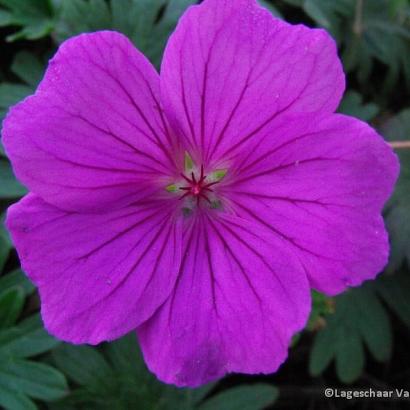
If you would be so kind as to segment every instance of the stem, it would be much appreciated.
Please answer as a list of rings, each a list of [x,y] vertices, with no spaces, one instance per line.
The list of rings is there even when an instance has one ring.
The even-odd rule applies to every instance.
[[[363,29],[362,19],[363,17],[363,10],[364,0],[356,0],[355,14],[353,27],[353,31],[357,36],[361,36]]]
[[[389,143],[392,148],[397,149],[410,149],[410,141],[393,141]]]

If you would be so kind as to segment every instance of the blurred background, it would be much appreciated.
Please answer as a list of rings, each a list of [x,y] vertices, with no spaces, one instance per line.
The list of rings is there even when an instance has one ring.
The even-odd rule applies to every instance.
[[[295,338],[287,361],[276,374],[265,376],[234,375],[199,389],[177,389],[160,383],[146,370],[133,334],[114,342],[94,347],[63,344],[44,332],[39,314],[39,299],[34,288],[21,271],[15,251],[3,224],[5,208],[25,194],[25,190],[15,179],[0,145],[0,407],[11,410],[176,409],[224,410],[293,409],[410,409],[410,399],[329,399],[324,396],[324,387],[338,387],[342,389],[371,388],[375,390],[402,388],[410,390],[410,148],[397,149],[401,164],[401,176],[384,214],[391,238],[391,255],[389,265],[375,280],[332,299],[315,292],[313,311],[307,328]],[[389,141],[410,141],[410,2],[406,0],[272,0],[260,2],[277,16],[289,22],[324,27],[336,39],[347,76],[347,91],[338,111],[369,121]],[[42,77],[48,60],[62,41],[78,33],[112,28],[125,34],[159,67],[164,46],[180,15],[195,0],[0,0],[0,122],[9,107],[33,92]]]

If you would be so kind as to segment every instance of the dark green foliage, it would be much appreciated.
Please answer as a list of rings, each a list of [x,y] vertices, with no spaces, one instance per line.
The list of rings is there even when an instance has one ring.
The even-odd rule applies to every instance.
[[[12,288],[18,287],[22,290],[25,296],[29,296],[34,292],[35,288],[34,286],[20,269],[12,271],[7,274],[0,277],[0,296],[4,292]]]
[[[17,53],[9,70],[21,81],[20,83],[4,82],[0,83],[0,120],[3,120],[9,107],[15,104],[34,92],[36,87],[43,75],[45,66],[38,57],[25,51]]]
[[[20,273],[16,272],[8,275],[0,279],[0,390],[0,405],[9,410],[28,409],[37,409],[36,404],[30,399],[39,399],[45,401],[50,401],[58,399],[67,394],[68,388],[65,377],[61,372],[47,364],[29,358],[45,353],[59,344],[57,340],[48,335],[43,326],[38,314],[30,317],[17,324],[16,323],[22,311],[26,296],[31,293],[34,289]]]
[[[396,186],[394,194],[386,208],[386,222],[388,226],[391,240],[391,252],[388,270],[393,271],[400,267],[404,260],[410,261],[410,163],[410,149],[404,149],[397,152],[399,156],[401,169],[399,180]],[[387,140],[403,142],[407,141],[410,142],[410,108],[402,111],[385,122],[381,127],[381,131]]]
[[[400,319],[402,323],[410,327],[410,300],[409,296],[410,290],[410,276],[407,271],[402,271],[394,274],[385,274],[382,279],[374,285],[376,292],[384,301],[388,306]]]
[[[0,198],[3,199],[17,198],[22,196],[26,193],[26,189],[16,180],[14,176],[9,162],[4,158],[0,158],[0,174],[2,182],[0,189]]]
[[[5,265],[9,255],[9,253],[12,248],[13,247],[8,234],[3,224],[3,217],[0,217],[0,273],[3,269]],[[3,288],[0,286],[0,293]],[[1,285],[2,281],[1,279],[0,281],[0,285]]]
[[[339,0],[335,1],[321,0],[281,0],[273,3],[286,3],[300,8],[318,25],[328,30],[336,39],[341,49],[345,70],[356,78],[364,88],[368,87],[370,78],[375,69],[375,65],[378,61],[386,67],[387,74],[377,86],[379,90],[391,93],[400,80],[400,72],[404,76],[408,90],[410,90],[410,28],[409,5],[407,0]]]
[[[275,5],[270,2],[266,0],[259,0],[259,2],[262,6],[266,8],[275,16],[280,17],[278,18],[283,18],[283,17],[280,12]]]
[[[111,0],[107,2],[103,0],[71,0],[62,2],[60,17],[56,27],[56,38],[60,42],[69,37],[84,32],[106,29],[116,30],[128,36],[134,43],[155,65],[159,66],[164,46],[170,33],[175,26],[179,17],[188,6],[196,2],[192,0]]]
[[[309,366],[310,373],[314,376],[321,374],[329,365],[334,358],[336,361],[336,372],[342,382],[351,383],[361,376],[365,363],[365,347],[376,361],[384,362],[390,359],[393,347],[393,335],[388,311],[386,306],[396,313],[404,325],[410,326],[410,276],[405,272],[393,274],[384,274],[375,281],[366,283],[359,288],[349,290],[336,298],[335,314],[326,315],[326,324],[316,335],[311,351]]]
[[[24,292],[21,288],[17,287],[13,287],[3,292],[0,295],[0,330],[8,327],[14,324],[20,315],[22,311],[24,303]]]
[[[45,332],[38,312],[39,302],[35,288],[20,269],[12,244],[3,224],[6,207],[27,192],[16,180],[0,143],[0,407],[10,410],[27,410],[43,408],[58,410],[128,409],[187,410],[258,410],[269,406],[276,401],[282,387],[285,394],[299,371],[303,386],[334,385],[338,380],[342,383],[365,383],[364,375],[394,361],[400,345],[408,346],[410,320],[410,149],[396,149],[401,165],[401,174],[393,195],[386,207],[384,214],[391,240],[391,253],[388,268],[376,279],[333,299],[313,291],[312,314],[305,330],[295,337],[288,361],[279,372],[279,379],[235,378],[195,389],[179,389],[160,383],[146,368],[138,349],[134,333],[117,341],[97,347],[62,344]],[[347,74],[347,91],[338,111],[372,123],[389,142],[410,142],[410,1],[403,0],[260,0],[272,13],[286,20],[327,29],[336,40]],[[79,33],[104,29],[122,31],[159,68],[166,41],[186,7],[198,2],[194,0],[0,0],[0,17],[2,57],[0,72],[0,120],[4,119],[9,107],[33,93],[44,73],[46,56],[51,56],[62,41]],[[297,362],[299,351],[304,352],[302,368],[288,374],[287,368]],[[399,357],[399,366],[404,374],[409,374],[409,363]],[[306,403],[294,404],[292,396],[291,408],[307,408]],[[313,379],[307,378],[307,367]],[[308,403],[314,409],[316,400]]]
[[[237,410],[235,409],[247,410],[262,409],[274,402],[278,396],[278,390],[272,386],[261,384],[255,384],[253,385],[243,385],[225,391],[214,396],[199,406],[199,410]]]
[[[347,115],[353,116],[362,120],[368,122],[374,119],[380,111],[380,108],[374,103],[363,103],[363,98],[358,92],[352,91],[347,91],[344,96],[342,101],[339,107],[339,112]]]
[[[253,410],[263,409],[267,405],[274,402],[278,394],[274,387],[266,384],[245,385],[236,387],[215,395],[209,399],[204,399],[214,386],[213,384],[196,389],[179,389],[159,383],[153,375],[148,372],[137,347],[136,335],[133,333],[117,341],[104,345],[100,348],[94,348],[87,346],[75,346],[64,344],[53,351],[52,358],[57,367],[63,371],[74,386],[70,395],[53,406],[57,409],[125,409],[146,409],[171,410],[175,409],[188,410],[193,409],[208,410],[230,409]],[[86,369],[83,363],[87,363]]]
[[[52,31],[54,25],[53,20],[54,9],[51,0],[0,0],[0,26],[17,26],[21,29],[14,34],[7,37],[7,41],[14,41],[20,39],[36,40],[48,34]]]
[[[377,361],[385,361],[389,359],[392,349],[392,332],[388,314],[370,285],[364,285],[360,288],[350,290],[336,298],[335,313],[328,316],[325,327],[318,332],[315,338],[310,357],[309,369],[312,375],[316,376],[324,371],[334,358],[336,362],[336,373],[342,382],[349,383],[354,381],[362,374],[365,361],[365,346]]]

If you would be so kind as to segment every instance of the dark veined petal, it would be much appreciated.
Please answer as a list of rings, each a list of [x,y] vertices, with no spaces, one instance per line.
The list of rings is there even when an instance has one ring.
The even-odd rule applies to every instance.
[[[175,207],[165,202],[133,205],[101,214],[81,214],[59,210],[35,195],[30,194],[8,209],[7,226],[16,245],[23,269],[40,290],[42,318],[49,332],[61,339],[75,343],[97,343],[119,337],[133,329],[152,315],[168,296],[174,285],[180,264],[182,230],[174,213]]]
[[[383,268],[387,262],[389,249],[387,235],[381,214],[382,208],[392,191],[399,169],[397,158],[392,150],[374,130],[366,124],[353,118],[334,114],[325,118],[317,118],[311,116],[288,118],[275,131],[274,135],[252,150],[252,155],[244,153],[235,165],[236,169],[232,182],[224,187],[224,193],[237,213],[244,218],[249,218],[259,224],[259,228],[285,240],[287,248],[300,258],[313,288],[331,295],[339,293],[349,286],[357,286],[365,280],[374,278]]]
[[[202,4],[188,9],[168,42],[161,69],[161,99],[167,116],[182,136],[197,162],[206,164],[234,154],[237,148],[257,133],[272,127],[272,123],[284,113],[297,112],[316,112],[331,113],[337,107],[344,89],[344,76],[335,43],[324,30],[291,25],[271,16],[269,12],[257,5],[256,0],[205,0]]]
[[[28,188],[48,202],[67,210],[98,210],[122,206],[147,195],[157,188],[156,180],[162,175],[172,173],[173,161],[169,154],[170,142],[158,103],[159,77],[154,68],[126,37],[118,33],[105,31],[77,36],[63,43],[50,63],[44,78],[35,94],[12,108],[4,122],[2,133],[4,146],[17,176]]]
[[[257,226],[234,216],[222,215],[216,220],[213,215],[199,214],[184,234],[184,246],[181,267],[173,294],[154,316],[137,329],[144,356],[149,368],[163,381],[181,386],[196,386],[220,377],[229,372],[268,373],[275,371],[286,358],[291,336],[304,326],[310,309],[310,294],[307,279],[300,264],[286,250],[282,239],[261,237]]]

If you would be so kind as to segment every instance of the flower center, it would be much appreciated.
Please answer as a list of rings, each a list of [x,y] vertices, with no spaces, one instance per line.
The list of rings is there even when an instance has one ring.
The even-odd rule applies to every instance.
[[[217,192],[214,193],[213,186],[219,183],[224,178],[228,171],[227,169],[216,169],[206,175],[205,174],[204,166],[202,164],[200,167],[196,166],[190,155],[185,151],[184,160],[184,170],[180,175],[181,178],[171,184],[166,186],[164,190],[173,195],[179,195],[178,199],[184,201],[182,209],[183,213],[187,216],[191,214],[195,206],[199,208],[199,206],[201,199],[205,201],[209,204],[209,208],[219,210],[223,209],[223,205],[221,199],[218,198]]]
[[[191,196],[196,199],[198,205],[201,198],[205,200],[211,204],[211,200],[209,199],[208,194],[213,192],[211,187],[220,181],[207,182],[207,177],[204,173],[204,169],[201,165],[200,174],[198,180],[193,171],[191,172],[189,177],[182,173],[181,172],[181,177],[186,181],[187,185],[179,187],[179,190],[185,191],[179,199],[182,199]]]

